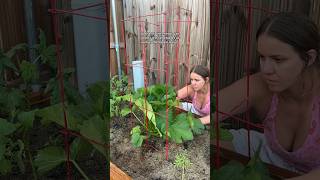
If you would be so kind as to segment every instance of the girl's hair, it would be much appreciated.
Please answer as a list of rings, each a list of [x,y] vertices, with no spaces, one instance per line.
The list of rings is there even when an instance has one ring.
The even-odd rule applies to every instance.
[[[308,64],[310,58],[307,52],[312,49],[316,50],[318,54],[314,63],[320,65],[319,54],[319,46],[320,38],[317,26],[307,17],[300,14],[288,13],[280,13],[267,18],[263,21],[258,30],[256,34],[256,41],[263,34],[271,36],[279,40],[292,46],[294,50],[298,53],[301,59],[307,64]]]
[[[209,78],[210,73],[209,69],[206,67],[202,65],[196,65],[192,67],[190,71],[190,75],[191,73],[195,73],[199,75],[200,75],[205,81],[208,76]]]

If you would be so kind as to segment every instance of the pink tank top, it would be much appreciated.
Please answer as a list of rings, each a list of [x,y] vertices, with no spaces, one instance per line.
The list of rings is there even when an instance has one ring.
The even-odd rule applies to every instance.
[[[192,104],[193,104],[195,109],[199,112],[201,116],[205,116],[210,114],[210,90],[209,90],[206,97],[205,102],[207,101],[207,105],[206,103],[202,108],[200,106],[199,108],[199,103],[196,102],[197,93],[195,92],[194,96],[192,100]]]
[[[299,148],[293,152],[289,152],[282,147],[279,143],[276,137],[275,124],[275,118],[277,109],[278,101],[278,96],[273,94],[271,105],[269,111],[265,120],[264,121],[264,132],[267,142],[269,146],[272,151],[280,156],[285,161],[290,165],[294,167],[299,171],[304,172],[308,172],[315,169],[320,168],[320,153],[319,155],[320,149],[320,96],[318,96],[313,99],[312,112],[312,117],[311,124],[308,135],[303,145]]]

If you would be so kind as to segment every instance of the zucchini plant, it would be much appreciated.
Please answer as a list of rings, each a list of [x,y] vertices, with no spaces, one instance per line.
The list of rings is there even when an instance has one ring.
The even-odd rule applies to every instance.
[[[145,133],[148,132],[147,134],[151,136],[159,137],[165,139],[167,134],[170,140],[176,143],[182,143],[183,141],[192,140],[193,138],[193,134],[200,134],[204,128],[204,126],[199,119],[193,117],[192,113],[182,113],[178,115],[175,112],[175,107],[178,106],[179,102],[176,98],[176,94],[174,88],[171,86],[167,86],[158,84],[145,88],[141,88],[136,91],[133,95],[129,94],[122,96],[123,100],[129,101],[133,102],[132,112],[128,107],[122,110],[122,115],[125,115],[131,113],[134,115],[140,124],[140,125],[133,128],[131,132],[131,142],[134,147],[140,147],[142,144],[144,139],[146,139]],[[141,112],[144,114],[144,118],[138,116],[136,113]],[[166,127],[167,117],[168,119],[168,130]],[[140,128],[143,127],[143,130]]]
[[[66,104],[65,109],[68,120],[68,129],[81,135],[86,138],[77,137],[72,139],[70,149],[70,161],[82,175],[85,179],[89,179],[79,165],[77,161],[82,155],[91,154],[94,152],[98,152],[104,156],[107,160],[107,150],[106,148],[108,132],[108,125],[107,120],[108,116],[107,101],[107,97],[109,90],[106,82],[98,82],[87,87],[87,96],[82,99],[78,104]],[[39,150],[37,155],[35,158],[35,164],[40,175],[44,174],[56,167],[67,161],[66,155],[62,146],[51,144]],[[36,112],[36,116],[40,117],[43,125],[54,123],[58,125],[62,128],[64,127],[63,108],[62,104],[58,103],[45,108],[41,109]],[[98,144],[93,142],[98,142]]]

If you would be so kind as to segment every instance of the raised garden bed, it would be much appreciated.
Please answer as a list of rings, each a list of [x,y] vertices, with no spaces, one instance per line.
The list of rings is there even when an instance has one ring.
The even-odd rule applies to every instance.
[[[112,162],[133,179],[138,180],[143,180],[147,179],[149,180],[156,179],[160,180],[181,179],[181,170],[174,166],[175,156],[180,153],[185,152],[187,157],[189,158],[192,164],[189,168],[186,169],[186,179],[199,179],[201,180],[210,179],[210,155],[209,142],[210,144],[209,130],[205,129],[201,135],[194,136],[193,141],[186,141],[180,144],[169,142],[168,147],[168,160],[166,160],[166,144],[165,140],[158,138],[150,138],[139,148],[133,147],[130,141],[130,131],[135,125],[135,117],[131,116],[124,118],[113,118],[111,122],[110,133],[110,157]],[[183,110],[177,109],[177,113],[183,112]]]

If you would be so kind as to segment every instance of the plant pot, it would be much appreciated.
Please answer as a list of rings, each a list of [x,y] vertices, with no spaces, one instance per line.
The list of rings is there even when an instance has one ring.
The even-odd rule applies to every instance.
[[[133,179],[129,176],[119,168],[111,162],[110,163],[110,179],[113,180],[131,180]]]

